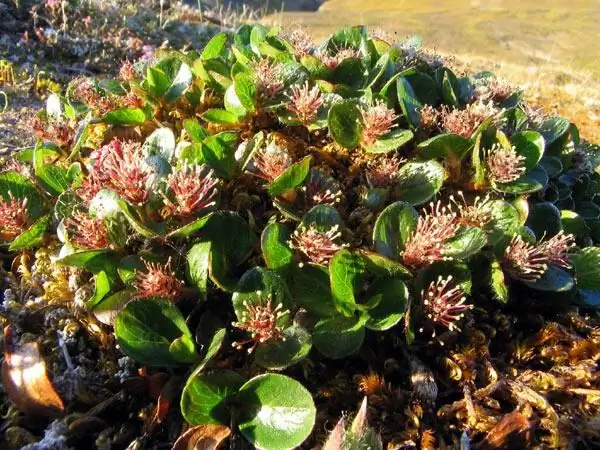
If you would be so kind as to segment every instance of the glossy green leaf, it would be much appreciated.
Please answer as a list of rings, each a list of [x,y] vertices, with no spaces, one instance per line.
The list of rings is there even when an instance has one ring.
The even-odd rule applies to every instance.
[[[365,334],[365,329],[363,324],[357,317],[346,317],[338,316],[333,318],[323,319],[317,323],[313,331],[313,344],[324,356],[334,359],[338,359],[347,357],[357,352],[360,348],[364,340]]]
[[[316,410],[310,392],[297,381],[284,375],[274,374],[265,374],[254,377],[241,387],[236,397],[238,426],[240,431],[249,442],[257,448],[273,450],[286,450],[299,446],[311,433],[315,422]]]
[[[146,122],[146,113],[141,108],[120,108],[108,112],[102,117],[102,121],[110,125],[133,126],[140,125]]]
[[[187,347],[185,354],[178,353],[176,358],[171,351],[171,346],[174,341],[183,337],[193,344],[193,337],[178,307],[169,301],[149,298],[130,301],[115,319],[115,334],[118,344],[125,353],[141,364],[159,367],[174,367],[184,363],[190,363],[197,359],[196,353]]]
[[[221,369],[205,373],[193,374],[186,383],[180,401],[181,412],[184,418],[190,425],[211,424],[229,424],[230,416],[230,409],[227,400],[237,394],[238,390],[245,382],[244,378],[235,371]]]
[[[596,247],[590,247],[582,249],[577,255],[575,255],[572,259],[573,268],[575,273],[578,288],[593,291],[600,291],[600,248]]]
[[[235,136],[237,140],[237,133],[223,132],[205,139],[202,145],[202,155],[209,166],[213,169],[219,177],[226,178],[232,177],[237,167],[235,159],[235,152],[231,138]]]
[[[288,244],[291,234],[289,230],[285,225],[274,222],[265,227],[261,236],[261,245],[263,256],[268,267],[275,270],[284,268],[289,266],[293,259],[293,253]]]
[[[456,236],[443,244],[444,254],[455,259],[465,259],[478,253],[487,243],[487,237],[485,233],[482,229],[475,227],[463,227],[457,232]]]
[[[526,226],[532,229],[538,239],[541,239],[543,235],[547,239],[557,234],[562,228],[560,216],[560,211],[552,203],[546,202],[542,202],[531,205],[527,221]]]
[[[446,174],[444,167],[435,161],[432,160],[423,162],[412,161],[407,163],[401,167],[398,173],[398,183],[396,189],[399,199],[413,205],[419,205],[428,201],[439,191],[443,184]]]
[[[309,173],[311,161],[311,156],[307,156],[300,161],[290,166],[268,186],[268,191],[271,196],[277,196],[282,194],[301,185]]]
[[[352,315],[356,308],[356,296],[362,287],[367,274],[367,267],[363,256],[359,253],[344,249],[336,253],[330,262],[329,267],[331,288],[335,304],[338,311],[348,317]]]
[[[386,154],[396,150],[408,142],[414,137],[413,133],[409,130],[396,129],[379,138],[371,145],[365,147],[365,151],[369,153],[382,154]]]
[[[424,141],[419,143],[417,147],[418,151],[418,156],[424,159],[445,159],[449,154],[453,155],[460,160],[472,149],[473,145],[471,141],[459,135],[447,133],[449,134],[441,134],[430,138]]]
[[[46,230],[52,221],[51,214],[46,215],[41,217],[26,230],[16,237],[9,246],[9,251],[14,251],[34,247],[40,245],[43,241],[44,235]]]
[[[376,221],[373,230],[373,238],[374,248],[376,252],[384,256],[393,260],[397,260],[404,247],[404,244],[417,225],[418,212],[406,202],[395,202],[387,207],[381,212]]]
[[[336,142],[343,147],[350,149],[357,147],[360,139],[360,113],[357,106],[353,103],[347,102],[341,102],[333,105],[330,109],[328,117],[328,124],[330,132]]]
[[[528,286],[536,290],[542,291],[561,292],[565,292],[571,290],[574,285],[574,280],[572,275],[566,271],[557,267],[550,265],[542,277],[534,282],[523,282]]]
[[[45,210],[43,197],[32,182],[26,177],[19,173],[10,171],[0,173],[0,195],[5,202],[9,202],[11,197],[20,200],[28,199],[26,207],[29,214],[32,219],[37,219],[44,214]]]
[[[191,70],[189,66],[185,63],[181,63],[178,71],[175,77],[172,81],[165,95],[165,101],[168,103],[172,103],[181,98],[185,93],[192,83],[193,79],[193,75]]]
[[[258,98],[258,92],[255,80],[251,75],[244,73],[238,73],[233,80],[233,85],[235,93],[242,107],[249,112],[253,112],[256,110]]]
[[[200,298],[204,300],[207,295],[207,283],[209,275],[210,260],[211,242],[199,242],[191,247],[186,256],[187,268],[186,273],[188,279],[200,290]]]
[[[366,295],[366,304],[374,304],[377,306],[366,311],[368,319],[365,325],[366,328],[378,331],[388,330],[399,322],[404,316],[406,309],[409,295],[407,287],[401,280],[394,278],[382,278],[374,281]]]
[[[272,370],[280,370],[297,363],[308,356],[312,345],[312,339],[310,333],[305,329],[298,325],[294,325],[283,331],[284,340],[279,340],[268,345],[258,346],[254,354],[256,363],[265,368]]]
[[[290,289],[294,299],[297,303],[311,313],[321,318],[331,317],[339,314],[334,303],[331,290],[329,272],[326,267],[312,264],[305,264],[301,267],[297,266],[292,266],[292,285]]]
[[[517,154],[525,158],[524,165],[526,171],[533,169],[541,160],[544,150],[545,144],[544,139],[540,133],[528,130],[516,133],[511,136],[510,141],[511,145],[513,145]]]
[[[229,111],[222,109],[207,109],[201,116],[204,121],[211,123],[225,125],[231,125],[239,123],[239,120],[237,115]]]

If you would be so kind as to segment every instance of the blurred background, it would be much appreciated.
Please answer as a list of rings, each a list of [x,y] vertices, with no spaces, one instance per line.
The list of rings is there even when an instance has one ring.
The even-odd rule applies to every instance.
[[[13,70],[22,85],[34,83],[33,91],[43,93],[46,78],[62,83],[73,76],[107,74],[116,69],[115,61],[144,57],[158,48],[201,48],[220,28],[233,29],[243,22],[259,21],[266,25],[289,27],[301,26],[313,35],[317,44],[339,26],[363,25],[388,35],[389,39],[400,42],[409,38],[421,42],[423,47],[440,54],[457,73],[490,70],[500,78],[525,90],[527,100],[544,107],[549,114],[564,116],[578,125],[584,139],[600,143],[600,0],[345,0],[0,0],[0,73],[0,88],[12,96],[12,106],[0,122],[0,141],[22,139],[13,132],[20,124],[21,107],[31,110],[39,105],[33,97],[22,95],[4,80]]]

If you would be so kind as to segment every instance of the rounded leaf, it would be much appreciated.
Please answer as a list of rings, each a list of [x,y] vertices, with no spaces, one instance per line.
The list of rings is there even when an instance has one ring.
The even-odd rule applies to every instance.
[[[197,359],[194,349],[187,347],[182,350],[178,345],[176,356],[171,351],[171,344],[182,337],[188,344],[193,342],[193,337],[178,307],[172,303],[164,300],[151,298],[145,298],[129,302],[116,318],[114,326],[117,342],[124,352],[138,362],[145,365],[161,367],[174,367],[186,362],[190,363]]]
[[[317,323],[313,331],[313,343],[318,350],[327,357],[335,359],[344,358],[353,354],[358,351],[364,341],[365,331],[363,323],[357,317],[348,317],[339,316],[322,320]]]
[[[374,308],[369,309],[366,313],[368,317],[365,327],[372,330],[383,331],[395,326],[405,315],[408,299],[408,290],[405,284],[401,280],[394,278],[382,278],[376,280],[370,287],[365,303],[370,304],[377,304]]]
[[[420,162],[417,161],[409,162],[401,167],[398,173],[398,182],[396,190],[399,199],[413,205],[419,205],[428,201],[439,191],[443,184],[446,174],[444,167],[435,161],[431,160],[430,161]]]
[[[310,392],[298,382],[286,376],[277,374],[264,374],[253,378],[243,385],[235,399],[238,406],[237,422],[241,433],[257,448],[268,450],[287,450],[298,446],[311,434],[315,421],[316,409]]]
[[[341,102],[333,105],[329,111],[328,120],[328,124],[331,134],[336,142],[343,147],[350,149],[357,147],[360,139],[360,124],[359,126],[360,113],[355,103],[347,102]]]
[[[302,327],[297,325],[294,325],[284,330],[283,334],[285,339],[264,345],[258,346],[255,352],[255,359],[256,363],[270,370],[280,370],[295,364],[305,358],[309,353],[312,346],[312,339],[310,333]]]
[[[374,248],[376,252],[384,256],[393,260],[398,259],[400,254],[404,248],[404,244],[410,235],[416,227],[418,216],[418,212],[406,202],[395,202],[384,209],[378,217],[375,223],[373,231],[373,238]]]
[[[236,394],[239,389],[245,382],[244,378],[236,372],[229,370],[216,370],[205,373],[194,374],[189,378],[183,390],[180,403],[181,411],[184,418],[190,425],[211,424],[229,424],[230,414],[229,408],[227,404],[227,399]]]
[[[294,254],[287,243],[291,235],[290,231],[285,225],[275,222],[265,227],[261,236],[261,247],[264,259],[267,265],[270,269],[278,269],[286,267],[292,262]]]

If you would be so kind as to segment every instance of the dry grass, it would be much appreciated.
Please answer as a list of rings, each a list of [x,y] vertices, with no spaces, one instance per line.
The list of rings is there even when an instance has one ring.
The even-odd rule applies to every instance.
[[[435,0],[381,0],[372,2],[361,0],[329,0],[316,12],[274,14],[265,18],[264,22],[305,25],[319,40],[338,27],[360,24],[382,29],[401,38],[410,34],[418,34],[425,44],[441,53],[455,55],[454,67],[476,70],[493,70],[498,76],[526,89],[529,98],[554,113],[562,115],[577,123],[584,138],[600,143],[600,46],[597,41],[600,18],[600,0],[544,0],[448,0],[443,2]]]

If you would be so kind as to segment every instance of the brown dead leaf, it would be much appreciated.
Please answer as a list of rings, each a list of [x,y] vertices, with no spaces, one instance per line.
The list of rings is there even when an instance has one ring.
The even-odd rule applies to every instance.
[[[200,425],[190,428],[179,437],[172,448],[172,450],[216,450],[224,440],[228,438],[232,431],[227,427],[223,425],[213,424],[206,424],[204,425]]]
[[[480,448],[485,449],[503,449],[508,448],[513,449],[530,448],[529,444],[531,444],[529,433],[531,427],[530,423],[524,415],[517,411],[514,411],[503,416],[502,418],[486,436]]]
[[[38,344],[34,342],[15,346],[13,342],[11,325],[4,328],[5,355],[1,370],[3,382],[9,398],[14,405],[22,412],[29,415],[53,418],[64,412],[64,406],[62,400],[54,388],[47,375],[45,362],[41,356]]]
[[[147,433],[151,433],[157,425],[161,423],[165,420],[173,402],[177,397],[180,394],[182,378],[178,376],[171,376],[162,388],[158,397],[157,405],[152,416],[145,429]]]

